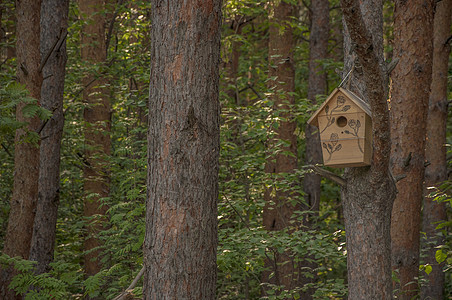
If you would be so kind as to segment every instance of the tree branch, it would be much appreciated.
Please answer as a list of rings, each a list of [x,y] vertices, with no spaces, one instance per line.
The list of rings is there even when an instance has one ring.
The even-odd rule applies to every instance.
[[[130,296],[132,291],[136,286],[138,282],[143,275],[145,270],[145,267],[143,266],[139,273],[137,275],[127,289],[124,291],[119,295],[112,300],[123,300],[127,299],[126,297]]]
[[[47,119],[42,123],[40,128],[36,131],[39,135],[50,120],[51,118],[52,120],[54,112],[58,109],[57,108],[56,106],[52,111],[52,116],[48,119]]]
[[[452,35],[449,37],[448,37],[444,44],[446,45],[450,42],[452,41]]]
[[[303,167],[306,168],[307,168],[312,170],[319,175],[324,177],[338,184],[342,187],[345,187],[346,185],[346,180],[340,176],[333,173],[329,171],[319,167],[315,165],[307,165]]]
[[[399,174],[401,175],[394,176],[395,183],[396,182],[398,182],[403,179],[407,177],[407,175],[405,174]]]
[[[387,65],[387,73],[390,74],[397,65],[400,59],[398,57],[394,59]]]
[[[258,98],[260,100],[262,100],[262,98],[258,92],[257,92],[253,86],[253,85],[248,84],[245,88],[243,88],[237,92],[240,93],[241,93],[247,90],[247,89],[251,89]]]
[[[256,91],[252,85],[249,85],[249,88],[255,93],[259,100],[262,100],[262,98],[258,92]]]
[[[7,154],[11,157],[13,157],[13,156],[9,150],[4,143],[1,143],[2,148],[4,149]]]
[[[241,220],[248,229],[251,230],[250,226],[249,226],[248,222],[245,221],[241,215],[234,206],[229,200],[227,196],[224,196],[225,199],[234,211],[236,214]]]
[[[108,50],[111,39],[111,38],[113,31],[114,25],[117,15],[118,15],[120,6],[123,4],[124,0],[119,0],[115,9],[115,11],[110,22],[107,35],[106,38],[106,44],[107,58],[108,56]]]
[[[68,33],[67,30],[63,36],[63,28],[62,28],[59,36],[56,40],[47,54],[41,64],[39,68],[39,72],[42,72],[43,69],[51,55],[54,51],[56,49],[60,49],[61,46],[65,39],[66,39]],[[58,48],[57,46],[58,44]]]

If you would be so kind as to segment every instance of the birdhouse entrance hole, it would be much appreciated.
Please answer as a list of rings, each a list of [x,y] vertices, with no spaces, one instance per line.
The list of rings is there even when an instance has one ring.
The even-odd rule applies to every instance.
[[[345,127],[347,125],[348,121],[346,117],[342,116],[340,116],[337,120],[337,125],[340,127]]]

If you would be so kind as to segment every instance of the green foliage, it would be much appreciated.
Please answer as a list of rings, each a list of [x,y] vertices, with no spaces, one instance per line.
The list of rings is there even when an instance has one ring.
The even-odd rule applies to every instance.
[[[0,141],[2,141],[6,136],[11,135],[18,129],[27,125],[27,123],[18,121],[15,116],[14,111],[19,104],[22,104],[21,114],[26,118],[38,117],[42,120],[45,121],[50,118],[52,113],[40,106],[37,102],[37,100],[29,96],[28,90],[22,85],[16,82],[8,82],[0,88],[0,112],[1,110],[0,119]],[[24,140],[27,141],[37,142],[39,136],[34,132],[28,132],[29,137]]]
[[[441,265],[445,274],[445,280],[446,284],[445,291],[445,295],[452,294],[452,287],[451,283],[452,277],[452,240],[451,236],[449,232],[452,227],[452,222],[450,217],[437,225],[436,229],[439,235],[443,236],[443,243],[438,245],[434,245],[436,250],[435,257],[437,263]],[[451,212],[452,202],[452,197],[450,196],[450,192],[452,189],[452,182],[448,180],[441,185],[438,189],[432,189],[430,196],[434,198],[434,201],[441,203],[445,203],[449,216]],[[427,269],[425,271],[428,275]]]
[[[30,261],[19,258],[12,258],[4,254],[0,255],[0,265],[5,268],[12,267],[19,272],[13,279],[9,287],[19,293],[24,294],[26,300],[43,299],[67,299],[71,297],[68,288],[77,281],[81,279],[82,274],[77,266],[66,264],[60,264],[52,263],[52,272],[36,275],[33,271],[35,262]]]
[[[298,222],[293,223],[286,231],[268,232],[262,226],[262,213],[265,205],[264,196],[265,188],[271,186],[298,196],[291,199],[294,205],[304,201],[300,183],[305,171],[300,170],[292,174],[267,174],[264,169],[265,163],[277,154],[294,155],[283,150],[288,141],[275,140],[275,131],[280,121],[287,121],[286,114],[296,119],[300,129],[296,132],[299,137],[299,154],[303,153],[304,144],[302,128],[315,108],[301,95],[306,95],[305,82],[301,79],[308,74],[306,60],[308,49],[302,42],[295,50],[294,60],[297,60],[297,91],[293,94],[297,104],[288,108],[275,107],[269,97],[274,91],[268,88],[266,48],[262,46],[262,39],[267,37],[268,23],[264,17],[267,12],[252,4],[239,6],[233,1],[226,1],[225,6],[232,11],[226,11],[226,25],[238,18],[259,18],[258,24],[244,25],[241,34],[225,29],[222,46],[224,61],[229,62],[234,47],[239,46],[240,58],[236,78],[231,78],[226,69],[222,74],[221,88],[222,115],[220,165],[220,199],[218,204],[219,216],[219,242],[217,258],[218,268],[217,295],[219,299],[258,299],[262,297],[266,299],[299,299],[302,292],[313,288],[315,299],[336,298],[344,297],[346,293],[346,285],[344,279],[346,265],[345,258],[345,234],[329,216],[333,216],[331,204],[326,204],[321,213],[326,218],[314,229],[299,228]],[[265,260],[275,253],[293,252],[297,263],[304,266],[304,275],[318,278],[317,282],[292,290],[286,290],[283,286],[269,285],[263,286],[261,275],[264,270],[270,271],[265,265]],[[295,21],[290,24],[300,35],[306,28],[302,22]],[[326,184],[331,191],[332,198],[338,197],[338,189]],[[327,69],[339,66],[331,61],[326,62]],[[312,270],[305,260],[317,267]],[[303,217],[303,212],[297,212],[299,220]]]
[[[221,299],[301,299],[303,291],[313,291],[313,299],[345,299],[347,294],[345,237],[339,187],[323,179],[319,216],[313,220],[314,226],[308,228],[300,225],[308,211],[297,211],[290,226],[284,231],[270,232],[263,229],[264,192],[270,186],[291,194],[290,205],[304,204],[302,185],[305,156],[304,128],[309,117],[327,96],[318,94],[316,107],[307,98],[310,25],[308,8],[293,0],[281,0],[298,6],[298,15],[285,24],[275,24],[282,33],[290,26],[294,31],[296,45],[293,50],[296,84],[294,93],[295,105],[278,107],[270,100],[272,95],[287,96],[267,86],[270,80],[278,80],[268,76],[269,1],[252,0],[228,0],[223,3],[222,61],[220,97],[222,107],[218,212],[218,274],[217,297]],[[119,1],[122,5],[109,8],[101,14],[117,19],[107,21],[109,47],[107,63],[95,64],[83,63],[80,58],[82,21],[76,2],[71,1],[67,46],[68,52],[64,105],[65,119],[62,148],[60,203],[54,263],[50,272],[38,275],[33,274],[33,262],[0,255],[0,264],[13,266],[20,271],[11,284],[15,291],[25,294],[25,299],[80,299],[86,296],[112,299],[127,287],[144,264],[142,250],[145,231],[145,213],[147,162],[146,156],[147,108],[150,56],[150,1]],[[83,199],[93,195],[83,195],[84,151],[87,147],[83,134],[83,115],[86,105],[81,98],[85,88],[82,78],[87,74],[106,78],[111,92],[112,117],[111,124],[112,153],[106,159],[110,176],[110,196],[101,200],[108,209],[105,230],[100,233],[103,270],[87,279],[83,273],[83,243],[86,236],[85,224],[90,220],[83,219]],[[41,108],[14,79],[13,60],[0,75],[0,162],[0,242],[6,229],[7,203],[11,193],[15,130],[27,125],[16,120],[15,109],[20,102],[25,103],[22,112],[26,117],[38,117],[46,121],[52,113]],[[267,259],[284,252],[292,253],[304,276],[317,278],[314,282],[289,290],[282,286],[262,283],[262,273],[274,271],[264,263]],[[289,142],[277,139],[275,131],[281,121],[296,121],[298,171],[288,174],[268,174],[264,166],[278,154],[293,155],[283,149]],[[341,15],[337,0],[330,2],[331,32],[328,59],[320,61],[327,75],[329,91],[333,90],[341,79],[338,70],[342,68]],[[450,218],[436,227],[446,238],[444,243],[436,246],[437,261],[444,265],[448,292],[452,290],[452,249],[450,237],[447,233],[452,225]],[[447,182],[435,193],[436,200],[447,203],[450,215],[451,198],[447,195],[452,183]],[[391,5],[388,1],[386,8],[385,39],[391,40],[390,11]],[[239,54],[236,74],[230,71],[234,53]],[[35,142],[39,136],[30,132],[24,142]],[[428,276],[433,267],[424,264],[420,269]],[[143,292],[139,283],[134,293],[139,296]],[[245,22],[238,31],[233,22]],[[385,50],[389,53],[393,50],[388,45]]]

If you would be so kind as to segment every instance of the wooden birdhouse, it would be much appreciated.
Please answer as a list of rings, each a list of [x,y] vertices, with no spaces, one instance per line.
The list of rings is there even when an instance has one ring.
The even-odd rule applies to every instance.
[[[339,87],[333,91],[321,106],[309,120],[308,123],[319,128],[320,138],[324,165],[334,167],[354,167],[370,165],[372,146],[372,134],[371,113],[369,105],[353,93],[343,88]]]

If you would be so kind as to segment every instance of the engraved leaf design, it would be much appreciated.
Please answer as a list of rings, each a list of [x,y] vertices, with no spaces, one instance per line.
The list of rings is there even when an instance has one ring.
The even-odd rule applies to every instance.
[[[325,108],[325,113],[328,114],[329,110],[329,105],[326,105]]]
[[[349,110],[351,107],[350,105],[346,105],[342,108],[342,112],[343,110],[344,112]]]
[[[338,151],[342,149],[342,145],[340,144],[338,144],[335,149],[334,151]]]
[[[359,120],[357,120],[356,123],[356,127],[359,128],[360,128],[361,125]]]
[[[337,144],[337,143],[339,139],[339,137],[337,133],[332,133],[330,137],[330,139],[333,147],[334,146]]]
[[[348,130],[343,131],[347,134],[350,134],[350,131]]]
[[[330,121],[332,125],[335,121],[337,119],[334,117],[332,117],[331,121]]]
[[[328,147],[327,147],[326,143],[323,142],[323,148],[328,149]]]
[[[337,101],[338,106],[342,106],[345,102],[345,98],[342,96],[338,96]]]

